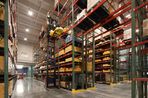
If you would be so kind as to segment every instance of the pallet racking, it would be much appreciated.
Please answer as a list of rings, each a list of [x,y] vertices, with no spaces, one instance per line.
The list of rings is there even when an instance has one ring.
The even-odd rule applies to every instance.
[[[12,91],[14,88],[14,87],[16,80],[16,69],[17,53],[17,43],[16,32],[16,28],[14,24],[16,23],[15,19],[16,9],[14,5],[16,4],[16,1],[14,0],[13,2],[5,0],[1,0],[1,7],[3,7],[3,13],[1,13],[1,18],[0,22],[1,34],[0,33],[1,37],[0,43],[1,51],[1,57],[4,59],[1,59],[1,64],[0,66],[3,67],[0,74],[0,79],[1,83],[4,83],[1,86],[1,96],[5,98],[11,97],[12,93]],[[3,15],[3,20],[2,18]],[[9,21],[8,19],[9,16]],[[1,9],[2,11],[2,8]]]
[[[47,68],[46,64],[47,66],[47,60],[46,62],[47,58],[47,50],[48,46],[47,48],[48,44],[48,40],[46,31],[43,29],[40,33],[39,39],[39,43],[40,45],[35,47],[34,51],[34,55],[35,59],[34,60],[36,61],[33,61],[37,63],[36,64],[34,67],[34,75],[36,79],[46,83],[47,71],[46,73]]]
[[[58,22],[58,26],[67,27],[68,29],[60,36],[55,38],[54,40],[65,39],[65,36],[67,36],[67,32],[71,31],[72,39],[71,43],[70,43],[64,44],[62,48],[57,48],[57,49],[60,53],[62,49],[64,49],[70,44],[72,45],[72,53],[70,53],[59,55],[58,53],[56,60],[55,60],[57,64],[53,66],[58,70],[54,72],[59,76],[60,76],[60,74],[64,75],[64,79],[66,74],[70,74],[66,72],[66,73],[61,72],[59,71],[61,67],[66,66],[66,67],[72,65],[72,70],[71,74],[72,74],[71,80],[72,90],[76,90],[76,82],[75,84],[76,73],[74,72],[75,64],[75,59],[74,61],[75,55],[74,49],[75,43],[75,37],[80,38],[83,44],[82,45],[82,56],[81,54],[82,60],[82,81],[83,81],[88,78],[87,75],[87,64],[89,60],[92,62],[92,75],[92,87],[94,87],[95,78],[95,76],[97,81],[97,74],[104,74],[103,69],[108,69],[109,76],[108,74],[109,83],[115,83],[119,82],[124,79],[124,75],[126,76],[128,80],[132,80],[132,87],[132,92],[134,92],[136,86],[134,85],[136,84],[133,80],[140,80],[134,77],[132,73],[138,71],[135,71],[136,66],[133,64],[135,63],[133,59],[135,54],[133,53],[134,47],[140,46],[138,45],[147,44],[147,39],[146,41],[136,42],[133,41],[133,36],[128,40],[124,40],[125,29],[128,29],[131,25],[135,25],[133,20],[134,17],[131,17],[130,13],[134,14],[135,12],[139,12],[140,9],[144,9],[147,4],[147,2],[145,1],[141,1],[143,3],[137,3],[138,2],[140,2],[140,0],[135,0],[137,1],[132,0],[132,2],[127,0],[119,0],[118,2],[106,0],[101,0],[96,3],[91,9],[86,10],[87,6],[87,0],[81,1],[83,0],[76,0],[68,1],[57,0],[57,3],[54,9],[54,11],[50,11],[51,13],[55,13],[59,17]],[[60,64],[58,63],[62,63],[60,60],[69,56],[72,55],[72,62],[68,63]],[[107,61],[103,61],[95,63],[95,60],[106,57],[107,56],[109,60]],[[130,50],[131,46],[133,46],[132,51],[129,51],[125,54],[121,54],[120,55],[121,50],[129,49]],[[128,59],[121,61],[120,58],[124,55],[128,58]],[[121,67],[123,64],[121,63],[126,63],[126,69],[123,70]],[[109,50],[111,52],[107,55],[102,55],[103,53],[104,52]],[[105,68],[105,64],[103,67],[103,63],[109,63],[107,64],[111,66]],[[82,16],[77,17],[76,15],[80,14],[82,11],[84,12]],[[84,84],[82,84],[82,89],[87,87],[84,82]],[[136,2],[136,6],[133,11],[132,9],[133,5]],[[98,66],[98,65],[100,65],[99,67],[101,68],[98,70],[102,72],[97,72]],[[135,26],[132,26],[132,30],[134,33]],[[96,29],[100,29],[100,32],[95,32]],[[114,3],[118,3],[118,6],[114,6]],[[97,44],[101,42],[103,42],[103,44],[97,45]],[[105,28],[104,32],[101,28]],[[56,46],[59,46],[61,44],[56,44]],[[59,82],[61,77],[59,77],[58,76]],[[133,93],[132,98],[135,98]],[[134,19],[139,21],[141,19]],[[102,54],[101,55],[97,57],[98,54]],[[57,42],[58,43],[60,41],[55,41],[55,43]],[[109,40],[106,43],[105,40]],[[142,78],[141,80],[147,80]],[[65,6],[67,5],[72,5],[70,6]],[[109,35],[106,34],[108,33]]]

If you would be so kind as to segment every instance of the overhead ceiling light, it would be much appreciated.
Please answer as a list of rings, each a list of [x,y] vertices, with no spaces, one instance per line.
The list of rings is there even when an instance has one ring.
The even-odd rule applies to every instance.
[[[139,32],[139,29],[136,29],[136,32]]]
[[[27,29],[25,29],[26,32],[30,32],[29,31],[28,27]]]
[[[27,38],[24,38],[24,41],[27,41]]]
[[[33,16],[33,12],[29,10],[28,13],[29,16]]]

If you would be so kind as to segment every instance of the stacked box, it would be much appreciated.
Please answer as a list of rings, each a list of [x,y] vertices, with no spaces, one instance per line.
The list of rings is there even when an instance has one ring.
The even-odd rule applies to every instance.
[[[9,90],[9,95],[12,95],[13,85],[13,80],[9,81],[8,92]]]
[[[58,53],[57,54],[56,52],[55,57],[58,57]]]
[[[63,55],[65,52],[64,48],[63,51],[62,49],[59,53],[59,56]]]
[[[0,98],[4,98],[4,83],[0,83]]]
[[[81,72],[81,70],[80,66],[76,66],[74,70],[76,72]]]
[[[72,51],[72,45],[69,46],[65,48],[65,53]],[[81,50],[82,49],[78,47],[74,47],[74,51],[76,52],[80,52]]]
[[[106,69],[108,70],[103,70],[104,73],[110,72],[110,69]]]
[[[72,68],[66,68],[65,71],[68,72],[72,72]]]
[[[109,64],[103,64],[103,67],[108,67],[112,65]]]
[[[58,63],[60,64],[65,63],[65,61],[61,61],[61,62]]]
[[[4,20],[5,14],[4,6],[3,8],[1,5],[0,10],[0,20]],[[1,3],[1,2],[0,1],[0,3]]]
[[[93,68],[92,63],[93,62],[88,62],[87,65],[87,71],[90,72],[92,71],[92,66]]]
[[[59,72],[65,72],[65,68],[61,68],[60,67]]]
[[[111,54],[111,51],[107,51],[103,52],[103,55],[106,55]]]
[[[3,39],[1,40],[0,41],[0,47],[4,47],[4,39]]]
[[[62,81],[60,82],[61,86],[62,87],[66,88],[68,86],[65,84],[68,84],[64,81]]]
[[[72,57],[70,58],[65,59],[65,62],[69,62],[72,61]]]
[[[105,78],[106,82],[110,82],[111,81],[111,77],[110,73],[106,73],[105,76]]]
[[[4,68],[4,56],[0,56],[0,70],[2,70],[3,72]]]
[[[65,62],[69,62],[72,61],[72,57],[70,58],[65,59]],[[74,61],[77,62],[81,62],[81,60],[77,58],[74,58]]]

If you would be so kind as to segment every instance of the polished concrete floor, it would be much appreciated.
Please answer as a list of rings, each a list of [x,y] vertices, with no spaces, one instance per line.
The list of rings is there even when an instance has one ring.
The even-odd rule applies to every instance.
[[[84,92],[83,92],[76,94],[71,94],[71,92],[61,89],[51,89],[47,91],[44,87],[44,84],[41,82],[34,79],[28,78],[26,78],[22,80],[18,80],[16,83],[15,88],[13,93],[12,98],[130,98],[130,84],[120,84],[115,86],[111,86],[102,84],[98,84],[96,85],[97,89],[95,90],[91,90]]]

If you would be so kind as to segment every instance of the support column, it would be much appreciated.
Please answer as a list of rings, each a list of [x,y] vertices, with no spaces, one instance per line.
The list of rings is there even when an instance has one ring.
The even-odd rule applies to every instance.
[[[135,63],[136,59],[135,55],[136,57],[135,53],[136,51],[134,46],[135,42],[135,33],[136,29],[135,31],[136,27],[136,16],[134,10],[136,5],[135,1],[136,3],[136,0],[132,0],[132,65],[131,66],[132,70],[131,75],[132,79],[135,78],[136,78],[136,61]],[[131,88],[131,96],[132,98],[136,98],[136,81],[132,81]]]
[[[5,32],[4,30],[4,47],[5,45],[4,50],[4,81],[5,85],[4,88],[5,86],[4,91],[4,98],[8,98],[8,27],[9,29],[8,22],[8,0],[6,0],[5,3],[5,18],[4,22],[5,20],[4,24],[5,22],[4,28]]]

